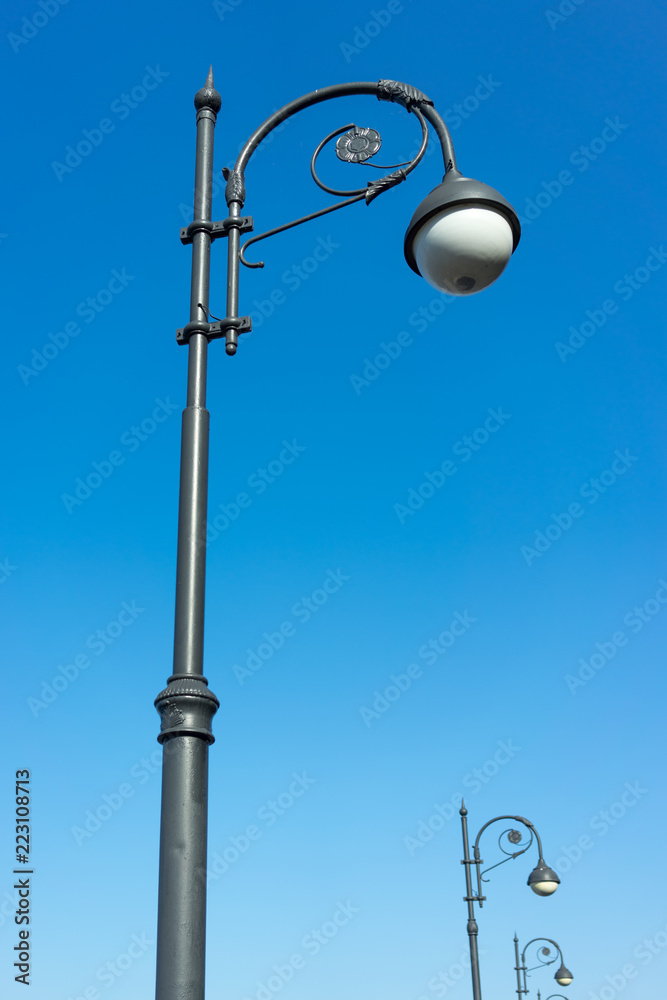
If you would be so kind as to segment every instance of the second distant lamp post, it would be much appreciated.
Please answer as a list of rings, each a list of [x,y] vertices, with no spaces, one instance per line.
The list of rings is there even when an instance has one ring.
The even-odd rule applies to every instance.
[[[541,967],[545,967],[552,964],[559,958],[561,963],[554,977],[559,986],[569,986],[573,980],[573,975],[565,965],[561,948],[554,940],[542,937],[535,938],[528,942],[519,957],[519,943],[516,934],[514,938],[515,958],[515,970],[517,974],[517,993],[520,1000],[522,994],[528,994],[527,981],[527,973]],[[547,942],[555,947],[556,953],[553,958],[549,957],[552,953],[548,946],[543,946],[537,950],[538,965],[528,970],[526,966],[526,953],[529,947],[536,942]]]
[[[494,818],[482,826],[475,840],[472,858],[470,852],[467,824],[467,810],[463,801],[460,810],[462,826],[464,857],[461,863],[465,866],[466,882],[466,895],[464,899],[468,906],[468,916],[467,929],[470,947],[473,1000],[481,1000],[480,970],[477,938],[478,928],[474,908],[475,902],[481,908],[486,898],[482,893],[483,874],[480,869],[483,861],[480,855],[479,844],[482,833],[492,824],[504,820],[516,821],[524,826],[531,836],[527,843],[523,843],[523,834],[512,827],[504,830],[498,838],[499,847],[506,857],[491,868],[495,867],[526,852],[536,839],[538,850],[538,862],[528,877],[527,883],[538,896],[549,896],[556,890],[560,882],[558,875],[546,863],[543,857],[541,839],[534,825],[524,817],[513,815],[505,815]],[[477,893],[473,894],[472,874],[471,869],[474,865],[477,873]],[[509,851],[502,843],[504,836],[510,846]]]

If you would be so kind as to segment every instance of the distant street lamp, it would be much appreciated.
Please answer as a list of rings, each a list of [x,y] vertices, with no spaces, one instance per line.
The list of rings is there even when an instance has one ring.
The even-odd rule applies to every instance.
[[[204,87],[194,96],[197,114],[194,219],[181,233],[181,241],[193,247],[189,323],[177,332],[177,343],[189,346],[187,405],[183,413],[182,431],[173,673],[155,702],[162,721],[159,741],[164,745],[160,844],[156,1000],[204,1000],[208,784],[208,746],[214,741],[210,725],[219,705],[203,674],[203,653],[209,418],[205,404],[208,342],[224,336],[227,355],[236,354],[239,335],[251,329],[250,316],[238,316],[240,262],[251,268],[264,266],[244,259],[248,245],[363,199],[366,204],[407,178],[425,155],[431,126],[440,141],[445,171],[443,180],[418,207],[406,232],[404,251],[408,264],[435,287],[452,295],[470,295],[488,286],[501,274],[520,238],[519,218],[506,200],[492,188],[462,176],[457,169],[452,141],[446,124],[426,95],[410,86],[393,81],[336,84],[298,98],[271,115],[245,142],[232,171],[225,170],[228,217],[216,223],[211,220],[213,175],[213,133],[221,101],[210,70]],[[374,129],[345,125],[320,142],[311,160],[311,174],[320,188],[344,200],[256,236],[240,247],[240,235],[253,230],[253,218],[240,215],[245,201],[245,168],[256,147],[282,122],[303,109],[334,98],[363,95],[399,104],[417,120],[422,134],[420,148],[413,160],[389,168],[392,172],[353,191],[339,191],[323,184],[316,172],[316,160],[323,147],[335,137],[338,158],[349,163],[365,163],[380,149],[380,136]],[[224,236],[228,241],[227,301],[225,318],[216,319],[209,310],[210,243]],[[279,178],[282,186],[295,184],[288,172]]]
[[[519,959],[519,943],[516,934],[514,938],[515,960],[515,970],[517,974],[517,993],[521,999],[521,995],[529,992],[527,985],[527,973],[535,969],[553,964],[559,958],[561,963],[554,977],[557,983],[562,986],[569,986],[573,980],[573,975],[565,965],[560,947],[554,940],[542,937],[531,939],[524,948]],[[526,954],[528,947],[537,942],[547,942],[556,948],[556,954],[550,959],[551,950],[548,946],[537,949],[538,965],[527,970],[526,963]]]
[[[536,839],[538,850],[538,863],[528,877],[527,883],[538,896],[547,896],[552,894],[560,883],[559,876],[544,862],[541,840],[535,827],[530,821],[521,816],[507,815],[497,817],[489,821],[482,826],[475,840],[472,859],[470,853],[467,824],[467,810],[463,801],[460,810],[462,826],[464,857],[461,863],[465,866],[466,882],[466,895],[463,900],[468,903],[468,918],[467,929],[469,940],[473,994],[473,1000],[481,1000],[481,992],[479,958],[477,941],[478,929],[473,906],[476,902],[481,909],[486,898],[482,893],[483,874],[480,869],[483,862],[480,856],[479,843],[482,833],[493,823],[504,820],[513,820],[522,824],[530,832],[530,841],[522,846],[523,833],[513,828],[505,829],[497,839],[501,851],[508,856],[486,871],[490,870],[526,852]],[[477,873],[477,894],[473,896],[471,866],[475,865]],[[506,836],[511,848],[518,847],[518,850],[506,850],[501,839]]]

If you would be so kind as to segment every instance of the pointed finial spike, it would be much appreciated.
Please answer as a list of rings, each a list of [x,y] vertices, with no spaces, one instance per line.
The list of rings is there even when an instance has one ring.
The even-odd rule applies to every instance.
[[[205,108],[209,108],[217,114],[221,106],[221,98],[214,86],[212,65],[210,66],[205,84],[197,93],[194,100],[195,108],[199,111]]]

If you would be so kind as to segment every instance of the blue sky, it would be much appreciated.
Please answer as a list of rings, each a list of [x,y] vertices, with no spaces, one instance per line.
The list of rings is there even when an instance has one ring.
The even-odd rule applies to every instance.
[[[661,991],[667,962],[667,910],[655,886],[665,814],[662,742],[667,581],[664,517],[664,307],[667,235],[662,189],[665,3],[535,2],[440,4],[433,0],[270,4],[264,0],[179,5],[6,0],[2,14],[6,194],[0,225],[5,281],[3,392],[12,432],[5,434],[1,589],[9,711],[3,760],[4,858],[0,912],[3,996],[23,995],[13,980],[13,773],[32,772],[32,1000],[134,1000],[153,991],[160,787],[159,720],[152,703],[171,671],[180,422],[188,358],[173,336],[188,318],[191,251],[177,237],[191,216],[195,136],[193,98],[212,62],[223,104],[216,129],[215,177],[269,113],[302,94],[339,81],[400,79],[425,91],[449,122],[462,172],[497,187],[523,219],[522,240],[500,281],[478,296],[454,300],[439,295],[405,265],[401,240],[415,207],[442,178],[439,155],[432,155],[396,190],[276,237],[248,251],[266,267],[241,273],[241,309],[255,320],[233,359],[211,344],[208,401],[211,417],[206,674],[221,703],[210,758],[208,996],[215,1000],[470,997],[458,802],[465,795],[472,837],[493,816],[518,813],[534,821],[563,884],[551,899],[538,899],[525,885],[536,850],[492,872],[479,922],[484,1000],[505,1000],[515,989],[512,935],[557,939],[574,976],[572,1000],[635,1000]],[[309,108],[259,149],[248,167],[246,211],[258,233],[330,203],[309,179],[310,155],[324,135],[349,122],[381,131],[381,164],[404,159],[419,138],[418,125],[401,108],[360,97]],[[319,172],[334,185],[359,186],[369,173],[324,153]],[[226,251],[220,240],[212,249],[211,311],[224,312]],[[531,995],[560,992],[549,969],[530,976]],[[481,840],[486,864],[500,861],[495,825]],[[227,215],[222,193],[214,198],[213,219]]]

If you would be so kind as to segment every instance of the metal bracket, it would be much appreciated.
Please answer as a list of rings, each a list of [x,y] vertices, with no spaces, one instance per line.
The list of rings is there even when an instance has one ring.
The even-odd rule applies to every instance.
[[[415,107],[420,108],[424,105],[433,105],[433,102],[422,92],[412,86],[399,81],[385,80],[379,80],[377,87],[377,94],[378,100],[399,103],[409,112]]]
[[[209,323],[202,321],[195,321],[176,331],[176,340],[179,345],[186,345],[193,334],[204,334],[209,342],[214,339],[225,337],[227,329],[234,329],[239,334],[251,331],[252,327],[250,315],[241,317],[228,317],[216,323]]]
[[[192,244],[194,234],[198,232],[205,232],[209,234],[211,242],[220,237],[227,236],[231,228],[237,228],[241,233],[253,231],[253,217],[247,216],[245,217],[230,217],[218,222],[212,222],[205,220],[195,220],[186,227],[180,229],[180,239],[183,245]]]

